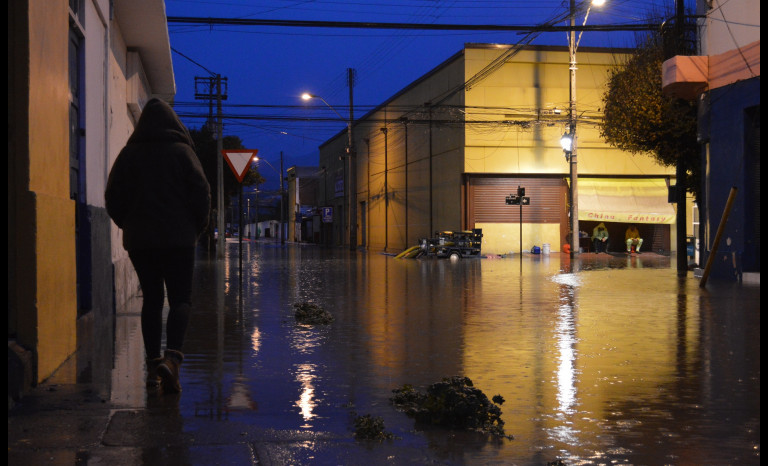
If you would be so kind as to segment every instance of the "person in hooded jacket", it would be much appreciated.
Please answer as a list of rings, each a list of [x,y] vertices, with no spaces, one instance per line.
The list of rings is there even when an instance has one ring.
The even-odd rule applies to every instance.
[[[607,252],[609,234],[605,224],[601,222],[593,230],[593,234],[591,238],[593,240],[594,246],[596,253]]]
[[[210,211],[210,187],[194,149],[194,145],[188,131],[169,104],[154,97],[146,103],[135,129],[116,159],[110,172],[105,193],[106,209],[113,221],[123,232],[123,244],[136,271],[143,293],[141,323],[147,366],[147,387],[162,387],[164,392],[180,393],[179,370],[184,357],[182,347],[191,312],[191,291],[197,239],[207,225]],[[166,324],[166,351],[161,355],[161,347],[165,288],[170,308]]]
[[[633,245],[635,248],[635,253],[640,255],[640,250],[643,243],[643,239],[640,235],[638,230],[635,224],[631,224],[627,229],[625,233],[625,240],[627,248],[627,253],[630,254],[633,252],[632,249]]]

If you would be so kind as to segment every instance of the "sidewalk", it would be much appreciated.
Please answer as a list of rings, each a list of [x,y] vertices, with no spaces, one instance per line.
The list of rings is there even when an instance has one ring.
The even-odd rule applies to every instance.
[[[426,457],[430,453],[403,445],[379,443],[373,448],[352,438],[322,433],[264,429],[229,420],[225,422],[205,416],[195,418],[193,425],[178,413],[178,396],[163,395],[148,399],[146,408],[130,409],[116,407],[96,394],[91,386],[84,384],[44,384],[36,388],[8,413],[8,461],[9,465],[210,465],[373,464],[452,464]]]

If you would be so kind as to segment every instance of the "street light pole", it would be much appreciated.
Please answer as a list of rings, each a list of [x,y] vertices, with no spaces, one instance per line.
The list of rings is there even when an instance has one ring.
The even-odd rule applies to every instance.
[[[354,69],[348,67],[349,107],[348,136],[348,148],[347,161],[349,165],[348,171],[349,175],[348,185],[349,185],[349,241],[350,250],[356,250],[357,242],[357,232],[356,223],[357,219],[356,198],[356,165],[353,138],[353,123],[354,119],[353,112]]]
[[[355,168],[353,140],[353,107],[352,96],[353,78],[354,70],[350,68],[348,71],[349,74],[350,98],[349,119],[347,120],[332,106],[320,96],[308,93],[301,94],[302,100],[308,100],[314,98],[318,98],[341,119],[346,122],[348,137],[345,159],[347,166],[348,179],[346,184],[346,188],[348,192],[348,199],[347,220],[349,223],[349,236],[350,250],[355,250],[357,241],[356,217],[355,174]]]
[[[578,189],[577,182],[578,178],[577,159],[576,122],[576,51],[575,28],[576,5],[574,0],[570,0],[570,20],[569,43],[569,63],[570,83],[569,100],[570,98],[569,113],[569,131],[571,135],[571,148],[569,162],[571,186],[571,206],[570,213],[572,233],[572,245],[570,254],[571,258],[578,254],[579,240],[578,199]]]
[[[570,253],[572,258],[578,253],[579,241],[578,196],[577,134],[576,128],[577,124],[576,101],[576,52],[581,36],[579,34],[579,41],[576,40],[575,28],[576,14],[576,0],[570,0],[569,53],[569,68],[570,80],[569,97],[570,101],[569,108],[569,130],[566,136],[560,141],[565,143],[563,147],[569,163],[570,189],[571,194],[570,219],[572,237],[571,241],[572,245]],[[591,0],[584,21],[585,25],[592,6],[602,6],[606,0]]]

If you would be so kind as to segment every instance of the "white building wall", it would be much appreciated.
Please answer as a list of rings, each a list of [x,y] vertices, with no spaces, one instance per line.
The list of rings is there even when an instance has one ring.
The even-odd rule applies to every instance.
[[[104,194],[109,163],[108,138],[108,130],[104,123],[107,119],[107,101],[108,97],[107,76],[109,57],[109,41],[108,24],[109,6],[107,1],[94,1],[85,3],[85,32],[86,36],[85,59],[85,97],[86,101],[85,114],[85,125],[87,130],[85,136],[85,157],[87,162],[86,177],[87,192],[86,194],[87,204],[98,207],[105,207]]]
[[[128,94],[146,96],[154,94],[147,80],[137,80],[142,89],[135,89],[129,94],[129,74],[133,68],[129,64],[129,56],[137,52],[139,61],[146,63],[140,52],[129,51],[120,23],[120,17],[110,23],[108,77],[106,93],[108,97],[107,114],[104,119],[107,131],[107,147],[106,164],[102,175],[100,195],[102,199],[109,172],[115,160],[133,132],[140,114],[131,110]],[[118,305],[128,302],[135,295],[139,288],[139,283],[127,252],[123,247],[123,232],[110,221],[111,234],[112,260],[114,264],[115,294]]]

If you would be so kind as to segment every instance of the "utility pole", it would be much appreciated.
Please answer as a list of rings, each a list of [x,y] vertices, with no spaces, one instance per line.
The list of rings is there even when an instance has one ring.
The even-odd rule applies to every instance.
[[[285,196],[283,182],[283,153],[281,150],[280,157],[280,215],[281,223],[280,227],[281,245],[285,245],[285,239],[286,233],[284,223],[285,225],[285,219],[284,198]]]
[[[209,100],[209,119],[208,124],[210,124],[212,119],[212,103],[215,97],[217,104],[217,121],[216,128],[217,150],[216,154],[217,160],[217,207],[216,205],[218,237],[216,246],[217,252],[217,258],[224,258],[224,238],[225,234],[224,223],[224,205],[223,182],[223,159],[222,155],[223,143],[222,100],[227,100],[227,78],[222,78],[220,74],[216,74],[208,77],[195,77],[195,100]],[[222,91],[222,80],[225,88]],[[216,89],[214,94],[214,84]]]
[[[224,259],[225,238],[224,215],[224,200],[223,177],[223,158],[222,154],[223,146],[223,132],[222,103],[221,76],[217,73],[216,78],[217,114],[217,185],[218,231],[217,258]]]
[[[576,113],[576,44],[575,27],[576,7],[575,0],[570,0],[570,16],[569,49],[570,62],[569,66],[570,76],[570,86],[569,129],[571,136],[571,148],[569,164],[570,169],[571,189],[571,226],[572,230],[571,249],[570,255],[572,258],[578,253],[579,243],[578,197],[578,179],[577,158]]]
[[[353,134],[353,123],[354,119],[353,106],[353,94],[355,70],[352,68],[348,68],[349,106],[348,139],[348,152],[347,157],[349,180],[348,179],[349,201],[349,213],[348,217],[349,221],[349,246],[352,251],[356,250],[357,244],[357,235],[356,182],[356,161]]]
[[[678,277],[683,277],[687,275],[688,268],[687,259],[687,249],[686,238],[687,234],[686,215],[686,181],[687,169],[685,160],[679,153],[676,165],[676,175],[675,198],[677,205],[676,226],[677,239],[676,243],[677,253],[677,273]],[[685,21],[684,0],[676,0],[675,43],[680,44],[683,50],[682,44],[685,44]]]

